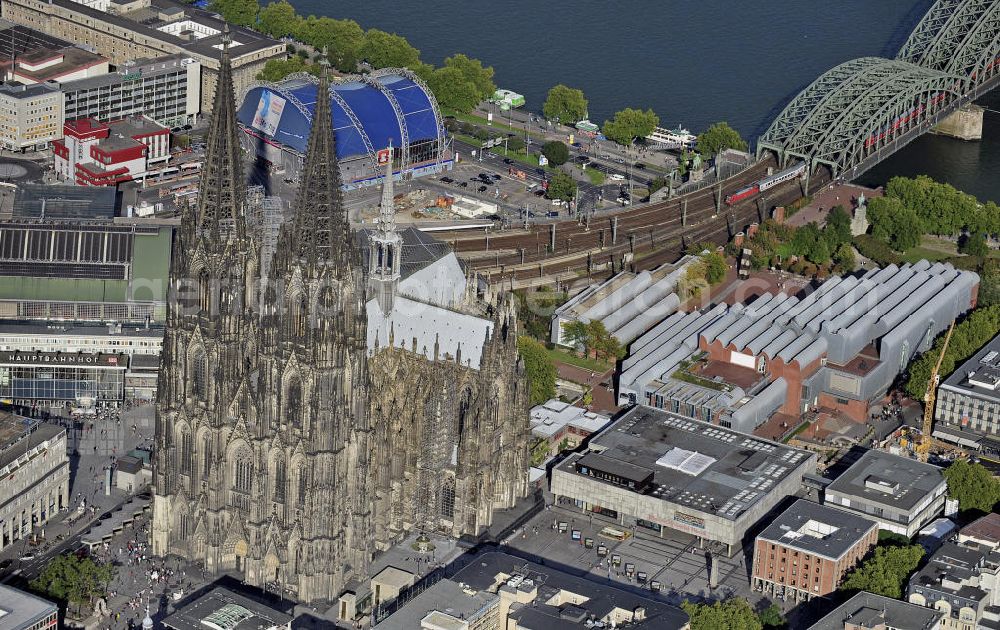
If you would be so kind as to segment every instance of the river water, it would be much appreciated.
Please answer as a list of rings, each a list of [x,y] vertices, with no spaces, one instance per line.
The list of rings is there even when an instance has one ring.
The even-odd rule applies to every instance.
[[[726,120],[748,138],[756,138],[791,98],[824,71],[843,61],[866,55],[893,56],[931,4],[931,0],[840,0],[836,2],[805,2],[801,0],[710,0],[701,3],[678,0],[499,0],[492,2],[453,0],[343,2],[339,0],[290,0],[300,13],[355,19],[365,28],[373,27],[401,34],[421,51],[422,60],[439,65],[445,57],[460,51],[495,67],[497,85],[525,94],[528,109],[539,112],[547,90],[557,82],[583,89],[590,102],[590,118],[599,124],[623,107],[653,108],[665,128],[681,124],[696,133],[715,121]],[[863,183],[877,186],[893,175],[927,174],[982,198],[1000,201],[1000,113],[986,112],[983,142],[969,143],[936,136],[924,136],[861,178]],[[1000,111],[1000,91],[985,97],[985,106]]]

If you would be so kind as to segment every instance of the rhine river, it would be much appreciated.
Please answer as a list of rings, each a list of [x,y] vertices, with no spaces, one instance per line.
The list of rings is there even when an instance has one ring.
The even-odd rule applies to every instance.
[[[599,125],[621,107],[653,108],[665,128],[681,125],[696,133],[715,121],[726,120],[747,138],[757,138],[791,97],[829,68],[858,56],[893,56],[931,4],[931,0],[841,0],[829,3],[794,0],[685,2],[637,0],[578,0],[469,2],[462,0],[426,0],[419,2],[375,0],[359,3],[324,0],[290,0],[299,13],[354,19],[364,28],[376,28],[401,34],[421,51],[422,60],[437,65],[446,57],[459,51],[495,67],[497,85],[525,94],[528,109],[539,112],[548,88],[560,82],[583,90],[590,101],[590,118]],[[1000,200],[1000,113],[986,112],[983,141],[974,144],[926,134],[864,176],[861,183],[878,186],[894,175],[928,174],[984,199]],[[980,104],[1000,111],[1000,91],[993,91]]]

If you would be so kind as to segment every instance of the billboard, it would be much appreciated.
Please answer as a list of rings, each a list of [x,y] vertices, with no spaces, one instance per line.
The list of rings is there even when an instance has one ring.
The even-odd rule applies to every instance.
[[[253,121],[252,126],[262,132],[270,136],[274,135],[276,131],[284,108],[286,103],[285,99],[268,90],[262,90],[261,96],[256,111]]]

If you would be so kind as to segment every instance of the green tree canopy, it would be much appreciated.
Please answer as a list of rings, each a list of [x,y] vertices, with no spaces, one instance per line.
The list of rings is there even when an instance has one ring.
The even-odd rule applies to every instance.
[[[573,347],[582,347],[586,350],[586,345],[589,339],[589,334],[587,324],[578,320],[571,320],[561,324],[563,331],[563,338],[566,345]]]
[[[850,242],[852,238],[851,229],[851,217],[842,205],[836,205],[828,213],[823,231],[824,237],[832,250],[836,250],[841,244]]]
[[[287,0],[269,3],[259,11],[259,28],[265,33],[273,37],[280,38],[298,34],[303,20]]]
[[[759,618],[764,628],[774,629],[778,628],[782,628],[786,625],[786,621],[783,615],[780,607],[776,604],[773,603],[759,613]]]
[[[556,369],[544,345],[538,341],[528,336],[520,336],[518,340],[518,348],[525,367],[525,371],[531,394],[530,399],[532,405],[540,404],[556,396],[555,384],[557,375]]]
[[[698,136],[697,143],[698,152],[707,156],[713,156],[726,149],[735,149],[741,151],[746,151],[748,146],[736,130],[732,129],[726,122],[719,122],[711,125],[708,129]]]
[[[214,11],[220,14],[228,21],[234,24],[246,27],[255,25],[257,17],[260,7],[257,0],[212,0],[209,6]]]
[[[319,50],[326,50],[331,65],[341,71],[350,73],[356,71],[362,49],[366,40],[365,33],[358,23],[352,20],[344,19],[343,20],[310,15],[307,19],[300,19],[296,32],[297,38]]]
[[[715,252],[711,252],[701,256],[705,266],[705,278],[710,285],[715,285],[723,281],[728,271],[728,264],[723,256]]]
[[[602,321],[594,319],[587,323],[587,347],[593,350],[597,358],[603,358],[606,360],[612,360],[624,357],[624,348],[620,343],[606,328]]]
[[[722,602],[717,602],[711,605],[684,601],[680,607],[690,616],[690,630],[762,630],[763,624],[747,600],[740,598],[733,598]]]
[[[959,501],[959,510],[964,513],[991,513],[1000,500],[1000,481],[987,469],[979,463],[971,463],[963,459],[956,461],[943,471],[947,483],[949,496]]]
[[[403,37],[393,33],[389,33],[376,29],[370,29],[365,36],[365,41],[360,51],[360,56],[375,68],[400,67],[414,68],[420,63],[419,51],[415,48]]]
[[[481,100],[478,95],[478,91],[474,83],[469,80],[460,69],[453,67],[443,67],[435,69],[427,80],[427,84],[433,93],[440,106],[460,112],[465,113],[471,112]]]
[[[840,588],[844,591],[866,591],[896,599],[902,598],[903,586],[909,576],[917,567],[925,552],[920,545],[910,545],[908,546],[898,546],[876,547],[875,552],[860,565],[851,572]]]
[[[543,105],[543,113],[549,120],[558,120],[567,124],[571,124],[587,118],[588,102],[582,90],[570,88],[564,85],[560,84],[551,88]]]
[[[894,250],[902,252],[918,245],[922,236],[921,223],[915,212],[896,197],[878,197],[871,199],[868,203],[868,218],[871,225],[871,232],[872,236],[890,245]]]
[[[35,591],[59,601],[75,604],[79,607],[85,604],[90,605],[95,598],[105,593],[107,586],[114,574],[114,568],[109,564],[98,564],[88,557],[80,558],[73,554],[60,555],[48,563],[38,578],[31,582],[31,588]]]
[[[264,68],[258,73],[256,79],[261,80],[275,82],[280,81],[289,75],[298,72],[308,72],[317,76],[321,73],[322,67],[317,64],[311,64],[299,57],[295,56],[287,60],[271,59],[266,62]]]
[[[638,138],[643,138],[649,135],[659,124],[659,118],[650,108],[645,111],[627,108],[616,113],[611,121],[605,121],[602,132],[607,138],[622,146],[630,146]]]
[[[985,257],[989,254],[989,248],[984,235],[977,232],[963,237],[959,244],[958,252],[972,256]]]
[[[967,359],[1000,332],[1000,304],[977,308],[955,327],[949,345],[942,361],[939,376],[942,380],[953,372],[956,366]],[[924,397],[933,367],[941,353],[945,335],[943,332],[938,337],[932,347],[909,364],[907,371],[908,375],[905,390],[912,398],[920,400]]]
[[[577,185],[576,181],[566,173],[558,172],[553,175],[549,182],[549,186],[546,192],[546,197],[550,199],[559,199],[565,201],[570,201],[575,196]]]
[[[463,78],[474,86],[474,97],[480,102],[492,96],[496,90],[496,86],[493,80],[494,70],[492,66],[484,66],[480,60],[468,57],[462,53],[444,59],[444,67],[458,70]]]
[[[848,273],[854,270],[856,263],[856,259],[853,248],[850,243],[842,243],[837,249],[833,255],[833,261],[843,272]]]
[[[559,166],[566,163],[569,158],[569,151],[566,144],[555,139],[544,144],[542,148],[542,153],[548,160],[552,166]]]

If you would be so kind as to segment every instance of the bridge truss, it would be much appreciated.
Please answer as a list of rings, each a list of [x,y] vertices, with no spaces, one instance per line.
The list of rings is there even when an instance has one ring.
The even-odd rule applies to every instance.
[[[938,0],[915,29],[895,59],[868,57],[848,61],[826,72],[796,96],[784,109],[757,143],[757,156],[769,151],[777,155],[782,166],[794,159],[808,162],[812,173],[818,165],[828,165],[835,178],[892,152],[902,142],[936,123],[939,116],[978,95],[978,87],[992,81],[1000,70],[1000,0]]]

